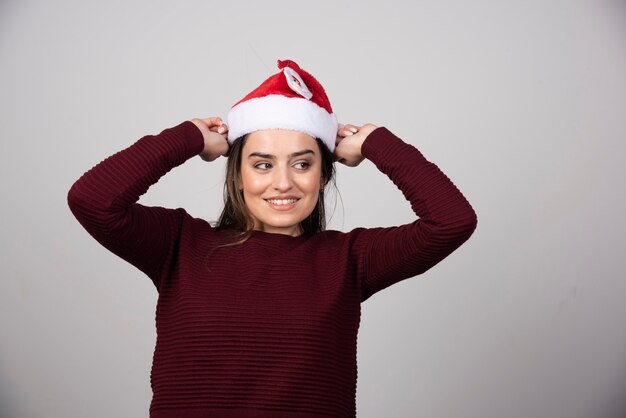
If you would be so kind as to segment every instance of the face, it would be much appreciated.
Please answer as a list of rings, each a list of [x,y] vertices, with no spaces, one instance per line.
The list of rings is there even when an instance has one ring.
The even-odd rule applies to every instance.
[[[323,185],[321,177],[321,157],[319,147],[314,138],[302,132],[278,129],[259,130],[249,134],[242,151],[241,161],[240,182],[246,206],[255,221],[255,230],[298,236],[301,232],[299,223],[308,217],[316,206],[320,190]]]

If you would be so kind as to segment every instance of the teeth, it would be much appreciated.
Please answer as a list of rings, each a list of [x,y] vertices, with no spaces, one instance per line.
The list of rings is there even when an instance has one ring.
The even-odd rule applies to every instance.
[[[275,205],[284,205],[294,203],[299,199],[268,199],[268,202]]]

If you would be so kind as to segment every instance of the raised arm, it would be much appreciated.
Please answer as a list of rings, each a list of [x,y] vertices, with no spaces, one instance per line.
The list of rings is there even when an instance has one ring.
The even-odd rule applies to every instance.
[[[213,119],[195,119],[164,130],[157,135],[146,135],[127,148],[116,153],[100,162],[81,176],[71,187],[67,196],[68,204],[75,217],[91,236],[112,252],[135,266],[151,278],[158,290],[162,269],[177,237],[183,217],[188,216],[183,208],[173,209],[145,206],[137,203],[138,199],[167,172],[198,154],[207,162],[220,156],[215,145],[208,147],[207,143],[214,144],[221,139],[227,151],[225,135],[216,133],[221,120],[213,126],[206,123]]]
[[[387,175],[402,192],[418,218],[414,222],[400,226],[381,228],[358,228],[355,232],[354,250],[362,275],[362,302],[375,293],[397,282],[423,273],[441,261],[469,239],[477,225],[477,216],[472,207],[455,185],[435,164],[430,162],[412,145],[404,142],[386,128],[369,125],[369,129],[365,133],[366,137],[355,150],[359,150],[364,157],[372,161],[380,171]],[[348,160],[356,157],[343,157]],[[340,143],[350,139],[343,139]]]

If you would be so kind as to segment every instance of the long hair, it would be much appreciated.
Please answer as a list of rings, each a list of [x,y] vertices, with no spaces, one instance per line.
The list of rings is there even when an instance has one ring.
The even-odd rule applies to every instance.
[[[229,148],[224,187],[224,207],[215,227],[231,229],[239,232],[239,240],[227,245],[236,245],[246,241],[254,227],[254,220],[245,203],[243,193],[240,189],[241,175],[242,153],[248,134],[236,139]],[[303,234],[313,234],[326,230],[325,196],[326,186],[330,183],[335,187],[335,169],[332,152],[328,148],[319,138],[315,138],[321,155],[321,181],[324,186],[319,192],[317,203],[309,216],[300,222],[300,228]]]

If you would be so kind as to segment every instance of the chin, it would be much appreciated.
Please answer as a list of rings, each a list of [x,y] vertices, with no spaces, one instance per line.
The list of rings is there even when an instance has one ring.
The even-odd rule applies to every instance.
[[[280,218],[271,218],[267,220],[264,224],[269,227],[278,228],[286,228],[297,227],[303,219],[301,219],[298,217],[282,217]]]

